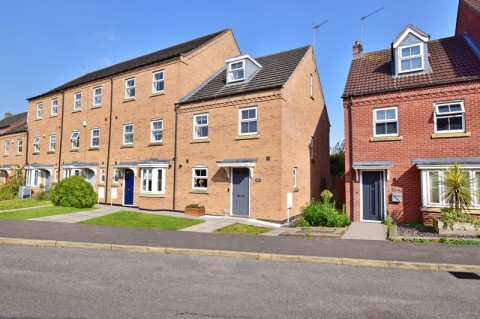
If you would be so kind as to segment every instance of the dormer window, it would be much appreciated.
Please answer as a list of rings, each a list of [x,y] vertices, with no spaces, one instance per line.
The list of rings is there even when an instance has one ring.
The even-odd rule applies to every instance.
[[[233,63],[229,64],[229,82],[239,81],[245,79],[245,66],[244,61],[240,61]]]
[[[399,59],[400,57],[400,72],[409,72],[414,71],[423,70],[423,44],[417,44],[412,46],[402,47],[399,48],[400,54]]]

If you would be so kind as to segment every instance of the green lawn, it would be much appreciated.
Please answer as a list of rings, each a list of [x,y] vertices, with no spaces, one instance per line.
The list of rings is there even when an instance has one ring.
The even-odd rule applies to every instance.
[[[46,201],[32,198],[30,199],[20,199],[10,200],[0,201],[0,211],[5,210],[33,207],[38,206],[50,205],[51,203],[50,201]]]
[[[272,228],[249,225],[239,223],[236,223],[229,225],[219,229],[215,230],[214,233],[232,234],[251,235],[260,235],[264,233],[268,232],[272,230]]]
[[[76,208],[68,207],[52,206],[50,207],[34,208],[30,209],[15,211],[10,212],[0,213],[0,219],[16,219],[18,220],[23,219],[27,219],[43,217],[47,216],[63,214],[84,211],[92,210],[96,208]]]
[[[99,225],[124,227],[146,228],[172,230],[176,230],[200,224],[204,222],[203,220],[192,219],[177,217],[164,216],[151,214],[126,211],[120,211],[115,213],[87,220],[79,223],[82,224]]]

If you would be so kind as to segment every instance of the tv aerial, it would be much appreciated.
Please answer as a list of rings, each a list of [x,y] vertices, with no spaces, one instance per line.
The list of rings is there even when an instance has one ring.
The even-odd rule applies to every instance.
[[[382,7],[366,15],[361,17],[360,20],[360,41],[362,44],[363,45],[363,26],[364,21],[371,16],[377,13],[385,8],[386,7]]]
[[[313,37],[313,48],[315,52],[316,33],[322,25],[328,22],[328,20],[326,20],[318,24],[312,23]]]

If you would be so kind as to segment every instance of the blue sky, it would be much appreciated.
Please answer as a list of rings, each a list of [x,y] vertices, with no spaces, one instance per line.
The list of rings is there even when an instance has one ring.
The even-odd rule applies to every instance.
[[[458,0],[323,0],[215,1],[211,0],[155,1],[137,0],[133,1],[51,0],[19,0],[3,2],[0,12],[0,117],[7,111],[15,113],[25,111],[28,106],[26,98],[37,95],[88,72],[229,27],[233,30],[242,52],[256,57],[294,48],[312,43],[312,24],[328,20],[316,34],[316,57],[331,122],[331,145],[344,138],[343,111],[341,98],[352,56],[352,45],[360,36],[360,17],[382,7],[386,8],[367,19],[364,24],[363,43],[366,52],[388,48],[395,37],[410,23],[429,34],[434,39],[452,36],[454,32]]]

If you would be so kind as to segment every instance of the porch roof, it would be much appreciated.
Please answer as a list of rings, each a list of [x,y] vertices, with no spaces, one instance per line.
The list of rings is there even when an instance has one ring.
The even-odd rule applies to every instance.
[[[246,166],[251,165],[255,165],[257,161],[257,158],[242,158],[238,159],[225,159],[221,161],[217,161],[216,163],[217,163],[219,167],[243,167],[242,165]]]
[[[480,167],[480,157],[471,157],[469,158],[439,158],[417,159],[412,159],[412,164],[417,166],[418,169],[441,168],[445,168],[445,167],[454,165],[456,163],[464,167],[473,167],[477,168]]]
[[[73,167],[77,168],[90,167],[98,166],[98,162],[84,162],[72,161],[74,162],[70,162],[64,163],[63,162],[62,167]]]
[[[357,170],[358,169],[389,169],[393,166],[394,162],[392,161],[364,161],[362,162],[353,162],[353,168]]]

